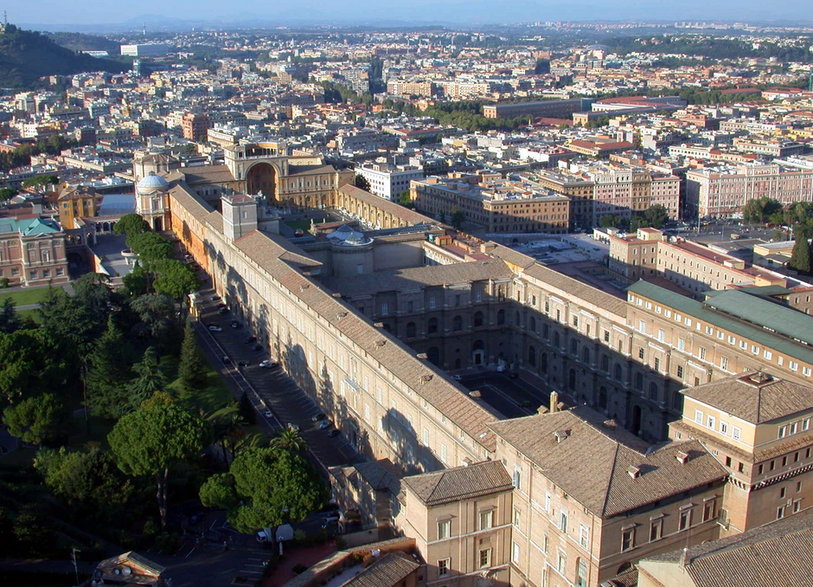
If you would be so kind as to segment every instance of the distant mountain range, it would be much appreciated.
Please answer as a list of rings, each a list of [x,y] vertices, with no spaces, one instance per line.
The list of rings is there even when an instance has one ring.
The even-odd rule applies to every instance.
[[[129,68],[128,64],[108,59],[100,59],[76,52],[57,44],[47,36],[36,32],[23,30],[13,25],[7,25],[4,31],[0,33],[0,88],[28,89],[36,86],[40,77],[51,75],[71,75],[76,73],[94,71],[122,72]]]

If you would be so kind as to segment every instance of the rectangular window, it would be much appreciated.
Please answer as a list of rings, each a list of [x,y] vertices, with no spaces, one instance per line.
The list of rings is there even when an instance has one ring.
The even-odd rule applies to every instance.
[[[515,526],[520,526],[521,524],[521,511],[515,508],[514,511],[513,522]]]
[[[699,410],[695,410],[695,417],[694,419],[696,423],[702,424],[703,422],[703,412]]]
[[[512,554],[511,558],[513,562],[518,564],[520,560],[521,556],[521,552],[520,545],[513,541],[512,546]]]
[[[715,500],[711,500],[705,502],[703,510],[703,521],[705,522],[714,519],[715,515]]]
[[[442,520],[437,522],[438,534],[438,540],[448,539],[451,535],[451,520],[446,520]]]
[[[622,552],[634,548],[635,534],[635,527],[622,530],[622,543],[621,548]]]
[[[565,575],[566,571],[567,562],[567,558],[565,553],[560,551],[558,554],[557,565],[557,570],[561,575]]]
[[[551,496],[550,494],[545,494],[544,510],[548,513],[552,512],[551,511]]]
[[[720,365],[721,369],[726,370],[728,369],[728,358],[726,357],[721,357],[720,360]]]
[[[712,416],[708,416],[707,419],[707,427],[713,430],[715,429],[716,423],[716,419]]]
[[[512,477],[512,482],[515,488],[520,489],[521,489],[521,473],[520,469],[515,469],[515,470]]]
[[[560,530],[564,533],[568,532],[567,531],[568,521],[568,516],[566,511],[562,511],[560,514]]]
[[[676,374],[678,378],[682,379],[684,374],[684,371],[683,366],[679,366],[681,365],[677,366]]]
[[[720,433],[725,434],[729,433],[728,432],[728,424],[725,422],[721,421],[720,424]]]
[[[488,549],[483,549],[479,551],[479,567],[482,568],[491,567],[491,548],[486,548]]]
[[[683,531],[689,528],[691,524],[691,509],[687,509],[680,512],[679,519],[679,531]]]
[[[484,530],[492,528],[493,524],[493,510],[488,510],[480,512],[479,517],[479,530]]]
[[[741,436],[741,431],[739,427],[733,426],[732,429],[732,438],[735,440],[739,440]]]
[[[450,559],[442,559],[438,561],[438,576],[440,577],[447,576],[449,571],[450,565]]]
[[[582,548],[587,549],[589,545],[589,529],[585,525],[580,525],[579,538],[579,543]]]
[[[659,518],[650,522],[650,526],[649,537],[650,542],[658,540],[662,537],[663,529],[663,518]]]
[[[777,508],[776,520],[781,519],[785,516],[785,509],[784,505]]]
[[[787,426],[780,426],[778,430],[778,438],[784,438],[787,434]]]

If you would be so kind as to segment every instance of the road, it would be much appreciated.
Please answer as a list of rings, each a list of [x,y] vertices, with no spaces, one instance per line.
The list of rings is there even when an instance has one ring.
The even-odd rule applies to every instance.
[[[259,367],[259,362],[265,359],[277,359],[269,356],[266,350],[255,351],[247,340],[251,333],[245,327],[231,328],[230,324],[234,319],[231,314],[220,315],[217,308],[218,300],[211,300],[212,290],[204,292],[206,302],[203,307],[200,320],[196,325],[201,345],[212,364],[218,367],[226,382],[238,399],[245,392],[258,413],[258,422],[262,422],[271,435],[289,424],[297,425],[314,458],[324,468],[361,461],[360,457],[341,435],[330,438],[327,430],[319,430],[319,423],[312,421],[311,417],[322,411],[297,385],[291,378],[280,369],[268,369]],[[207,325],[218,325],[222,330],[218,333],[209,331]],[[242,368],[237,366],[240,361],[250,363]],[[224,364],[223,357],[228,357],[229,362]]]

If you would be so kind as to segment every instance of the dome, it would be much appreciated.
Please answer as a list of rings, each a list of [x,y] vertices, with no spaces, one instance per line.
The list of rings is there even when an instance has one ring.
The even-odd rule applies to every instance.
[[[149,190],[164,189],[169,187],[168,182],[162,177],[152,172],[140,180],[137,186],[138,190]]]

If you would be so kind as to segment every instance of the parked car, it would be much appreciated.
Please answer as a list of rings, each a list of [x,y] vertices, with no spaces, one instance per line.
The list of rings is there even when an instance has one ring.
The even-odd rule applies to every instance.
[[[224,315],[229,313],[229,311],[228,307],[221,307],[218,312],[220,315]]]
[[[231,362],[230,358],[226,355],[223,355],[222,360],[223,363],[226,364],[230,364]]]
[[[323,518],[321,527],[324,529],[332,525],[338,525],[340,518],[339,514],[331,514],[333,515],[328,515]]]
[[[265,410],[263,413],[263,414],[265,418],[269,419],[273,418],[273,413],[269,410]]]
[[[322,412],[318,412],[311,417],[311,421],[316,422],[326,419],[326,415]]]
[[[245,367],[250,365],[250,361],[244,361],[242,360],[237,363],[239,367]]]
[[[214,332],[221,332],[222,330],[222,328],[221,327],[217,325],[212,324],[207,327],[209,331]]]
[[[460,381],[462,380],[462,376],[457,374],[453,375],[452,374],[452,379],[456,381]]]
[[[319,425],[319,429],[323,430],[328,428],[331,426],[331,422],[328,420],[323,420]]]
[[[238,321],[237,320],[233,320],[230,324],[230,327],[234,329],[238,329],[242,327],[242,324]]]
[[[210,297],[210,301],[217,301],[221,299],[219,295],[214,295]]]
[[[264,360],[259,363],[260,368],[267,368],[272,369],[277,367],[280,365],[276,362],[275,362],[268,360]]]

